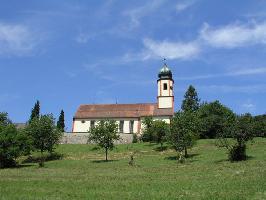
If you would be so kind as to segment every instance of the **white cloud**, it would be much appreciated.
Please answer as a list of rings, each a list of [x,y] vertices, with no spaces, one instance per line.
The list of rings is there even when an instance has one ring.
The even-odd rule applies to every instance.
[[[172,59],[188,59],[192,58],[196,56],[200,53],[200,49],[197,42],[190,42],[186,43],[180,42],[174,42],[164,41],[158,42],[151,39],[144,39],[143,43],[144,43],[145,48],[144,52],[145,52],[143,59],[158,58],[166,58],[171,60]]]
[[[251,68],[247,69],[247,68],[242,69],[244,68],[237,69],[237,70],[224,73],[214,74],[209,74],[185,77],[179,77],[176,79],[181,80],[193,80],[208,79],[212,78],[227,77],[242,76],[255,75],[259,75],[266,74],[266,67],[264,68]]]
[[[222,27],[216,29],[211,27],[206,23],[205,23],[201,31],[200,32],[200,38],[205,42],[210,45],[214,47],[223,48],[233,48],[240,47],[248,45],[257,44],[265,44],[266,42],[266,23],[262,23],[258,24],[259,23],[245,24],[237,24],[239,23],[232,24]]]
[[[177,12],[182,12],[183,10],[187,10],[186,9],[194,4],[194,1],[190,1],[186,0],[187,1],[179,2],[177,3],[175,7]]]
[[[153,0],[151,1],[150,1],[146,4],[142,6],[132,9],[125,11],[124,14],[125,16],[129,16],[130,18],[130,28],[134,28],[139,26],[141,18],[142,18],[157,10],[157,9],[161,7],[161,5],[166,1],[160,0]]]
[[[12,55],[21,56],[30,54],[32,51],[37,45],[39,41],[38,37],[30,30],[30,28],[24,25],[16,24],[15,25],[5,24],[0,23],[0,55]]]

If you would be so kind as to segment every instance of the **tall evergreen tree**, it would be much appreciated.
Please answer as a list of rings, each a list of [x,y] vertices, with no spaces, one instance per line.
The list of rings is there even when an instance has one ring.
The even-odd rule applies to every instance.
[[[199,109],[200,104],[200,100],[197,93],[196,89],[191,85],[190,85],[184,96],[184,100],[183,100],[181,108],[182,108],[182,110],[186,112],[187,111],[191,111],[193,112]]]
[[[35,118],[39,118],[40,116],[40,103],[38,99],[34,106],[31,112],[31,114],[29,122],[30,122]]]
[[[65,130],[65,123],[64,116],[64,112],[65,111],[61,110],[59,118],[57,122],[57,126],[58,130],[60,130],[62,132],[66,131]]]

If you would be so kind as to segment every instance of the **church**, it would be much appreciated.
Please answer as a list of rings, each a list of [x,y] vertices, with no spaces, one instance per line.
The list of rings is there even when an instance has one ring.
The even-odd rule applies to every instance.
[[[155,120],[163,120],[169,123],[171,118],[174,114],[174,96],[173,89],[174,81],[172,77],[172,73],[168,66],[167,67],[166,62],[159,72],[158,76],[157,85],[158,92],[157,99],[157,103],[149,103],[127,104],[86,104],[80,105],[73,118],[72,133],[87,133],[91,127],[94,127],[97,121],[105,119],[111,119],[116,121],[118,125],[120,134],[141,134],[142,126],[142,120],[146,117],[151,116]]]

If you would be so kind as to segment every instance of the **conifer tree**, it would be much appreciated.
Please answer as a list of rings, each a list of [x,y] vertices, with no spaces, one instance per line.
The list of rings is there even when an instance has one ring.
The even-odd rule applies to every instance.
[[[64,112],[65,111],[61,110],[59,118],[57,122],[57,126],[58,130],[60,130],[62,132],[66,131],[65,130],[65,123],[64,116]]]
[[[199,100],[198,95],[196,89],[191,85],[190,85],[184,96],[184,101],[183,99],[182,105],[181,107],[184,112],[189,111],[193,112],[199,109],[200,103],[200,98]]]
[[[30,122],[35,118],[39,118],[40,116],[40,103],[38,99],[34,106],[31,112],[31,114],[29,122]]]

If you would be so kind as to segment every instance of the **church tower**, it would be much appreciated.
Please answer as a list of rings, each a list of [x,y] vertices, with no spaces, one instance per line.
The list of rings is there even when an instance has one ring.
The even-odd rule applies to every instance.
[[[174,100],[173,87],[174,81],[172,78],[172,73],[171,71],[166,64],[165,62],[164,65],[160,71],[158,75],[157,86],[158,84],[158,97],[157,95],[158,107],[159,109],[164,108],[170,108],[174,109]]]

